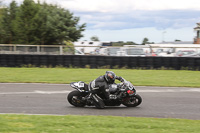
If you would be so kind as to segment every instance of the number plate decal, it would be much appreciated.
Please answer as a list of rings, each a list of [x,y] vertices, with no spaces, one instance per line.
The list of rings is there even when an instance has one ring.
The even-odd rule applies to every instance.
[[[84,87],[84,83],[79,83],[78,87]]]

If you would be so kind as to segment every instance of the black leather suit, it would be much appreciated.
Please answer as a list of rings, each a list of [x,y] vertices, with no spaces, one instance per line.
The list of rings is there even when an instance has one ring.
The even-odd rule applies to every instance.
[[[90,95],[93,100],[96,107],[99,108],[104,108],[105,105],[104,104],[103,100],[99,96],[103,97],[103,99],[109,99],[109,85],[114,83],[114,81],[110,82],[107,82],[104,74],[103,76],[101,76],[94,80],[90,82],[88,88],[91,93],[91,95]],[[121,77],[116,76],[116,79],[122,82],[124,82],[124,79]]]

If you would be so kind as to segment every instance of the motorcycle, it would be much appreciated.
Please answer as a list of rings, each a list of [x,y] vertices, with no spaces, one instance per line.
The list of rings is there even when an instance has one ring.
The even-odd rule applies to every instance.
[[[142,100],[141,96],[137,94],[136,95],[136,90],[132,83],[128,81],[123,82],[125,83],[120,83],[116,84],[116,83],[109,85],[109,90],[110,96],[109,94],[109,99],[106,99],[100,94],[97,95],[103,100],[105,106],[119,106],[122,104],[128,107],[135,107],[141,104]],[[82,81],[78,81],[80,82],[74,82],[70,83],[70,86],[76,90],[73,91],[68,94],[67,99],[70,104],[76,107],[83,107],[87,105],[88,106],[95,106],[95,102],[88,97],[90,97],[90,93],[88,89],[88,84],[87,84]]]

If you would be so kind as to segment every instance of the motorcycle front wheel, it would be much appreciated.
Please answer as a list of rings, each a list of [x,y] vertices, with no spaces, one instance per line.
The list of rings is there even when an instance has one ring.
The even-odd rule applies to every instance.
[[[124,98],[122,102],[122,104],[128,107],[135,107],[141,104],[142,100],[141,96],[137,94],[136,95],[129,97]]]
[[[83,97],[86,96],[82,93],[76,90],[71,92],[70,92],[67,97],[68,102],[72,105],[76,107],[84,107],[86,104],[84,100],[83,101]]]

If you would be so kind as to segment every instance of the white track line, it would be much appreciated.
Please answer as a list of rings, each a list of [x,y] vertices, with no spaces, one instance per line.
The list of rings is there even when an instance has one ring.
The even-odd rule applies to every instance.
[[[0,113],[0,115],[36,115],[40,116],[40,115],[53,116],[67,116],[69,114],[64,115],[54,114],[38,114],[24,113]]]
[[[176,90],[178,89],[174,89],[158,90],[139,90],[136,92],[147,93],[164,93],[179,92],[200,92],[200,88],[192,88],[190,89],[180,89]],[[1,92],[0,95],[7,95],[11,94],[9,95],[20,94],[62,94],[72,92],[70,91],[44,91],[36,90],[32,92]]]
[[[37,90],[33,92],[1,92],[0,95],[4,95],[7,94],[5,95],[10,94],[59,94],[68,93],[72,91],[39,91]]]

